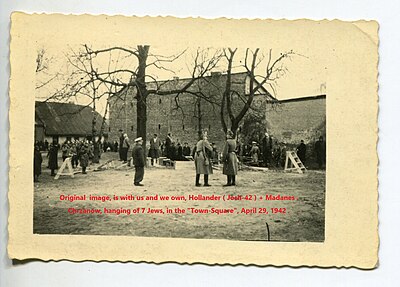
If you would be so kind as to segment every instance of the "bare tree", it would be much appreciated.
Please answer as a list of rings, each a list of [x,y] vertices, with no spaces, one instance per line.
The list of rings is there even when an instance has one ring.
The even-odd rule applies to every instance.
[[[61,74],[58,72],[52,75],[48,73],[50,63],[51,63],[53,59],[52,57],[48,57],[45,49],[44,48],[40,48],[37,52],[36,63],[36,67],[35,72],[37,76],[41,75],[45,75],[46,80],[42,81],[38,80],[37,81],[35,89],[40,89],[47,85],[55,79]]]
[[[239,91],[235,90],[232,86],[232,72],[234,60],[238,49],[229,48],[224,50],[224,56],[227,62],[227,72],[225,86],[221,99],[220,112],[220,118],[223,130],[226,133],[229,128],[236,136],[240,124],[243,118],[252,107],[255,96],[258,94],[266,96],[271,96],[264,88],[265,85],[269,85],[274,91],[274,87],[273,83],[282,76],[284,75],[287,70],[282,61],[294,54],[293,51],[282,53],[277,58],[273,59],[272,54],[272,50],[269,50],[266,66],[262,74],[257,74],[258,66],[263,62],[264,57],[259,55],[260,48],[258,48],[253,51],[248,48],[245,50],[244,63],[242,66],[246,71],[248,79],[248,90],[244,95]]]
[[[171,81],[160,82],[146,71],[149,67],[174,73],[168,66],[184,54],[186,50],[174,55],[166,56],[151,53],[149,45],[139,45],[135,47],[123,47],[117,46],[101,49],[94,49],[87,45],[83,45],[79,51],[72,51],[66,56],[73,69],[64,86],[51,96],[48,100],[68,100],[74,97],[86,96],[90,101],[89,105],[96,111],[96,104],[101,98],[106,97],[107,107],[111,98],[121,99],[126,96],[127,89],[131,89],[135,92],[137,133],[146,143],[147,119],[147,99],[149,95],[175,95],[176,108],[179,108],[179,97],[185,93],[201,98],[208,98],[198,89],[193,89],[192,86],[205,76],[209,71],[216,67],[218,61],[221,57],[219,51],[209,57],[203,50],[197,49],[191,69],[191,78],[186,82],[173,88],[164,88],[170,85]],[[92,129],[93,138],[99,133],[96,129],[96,118],[93,116]],[[99,136],[101,138],[104,126],[105,114]],[[147,84],[149,80],[153,83],[150,88]],[[104,65],[105,60],[108,59],[108,65]]]

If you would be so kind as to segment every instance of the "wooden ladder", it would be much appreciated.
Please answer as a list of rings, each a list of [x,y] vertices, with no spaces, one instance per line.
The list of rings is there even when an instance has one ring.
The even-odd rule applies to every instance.
[[[61,167],[58,171],[55,177],[56,181],[60,176],[72,176],[70,177],[74,178],[74,171],[72,167],[71,161],[71,157],[69,157],[65,159]],[[67,167],[68,171],[69,172],[64,172],[64,171]]]
[[[285,168],[285,172],[288,171],[296,171],[301,174],[305,172],[306,170],[305,166],[303,164],[300,159],[297,155],[295,151],[287,151],[286,153]]]

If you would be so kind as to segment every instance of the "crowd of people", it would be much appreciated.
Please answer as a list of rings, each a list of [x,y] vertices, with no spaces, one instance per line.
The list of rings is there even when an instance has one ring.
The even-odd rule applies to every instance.
[[[164,140],[160,140],[156,133],[149,141],[148,152],[147,156],[151,158],[151,166],[162,156],[173,161],[186,160],[195,159],[196,175],[195,185],[200,187],[200,175],[204,173],[204,186],[209,186],[208,175],[213,173],[212,165],[223,163],[223,174],[227,175],[227,186],[236,185],[236,176],[239,164],[242,163],[254,166],[261,166],[271,168],[284,168],[288,145],[284,142],[274,141],[273,137],[266,132],[260,144],[253,140],[250,144],[244,144],[240,137],[236,139],[231,131],[226,132],[226,140],[222,152],[217,151],[217,144],[208,142],[208,134],[206,130],[200,139],[192,149],[186,141],[182,146],[178,138],[174,141],[170,132]],[[82,173],[86,175],[86,168],[93,159],[95,146],[92,141],[86,140],[67,140],[61,145],[54,141],[50,145],[47,141],[35,143],[34,154],[34,182],[38,181],[43,160],[41,151],[47,151],[48,167],[51,171],[51,176],[55,176],[55,172],[58,168],[58,155],[60,150],[63,162],[66,158],[71,158],[72,168],[81,167]],[[313,153],[320,169],[324,168],[326,155],[324,139],[322,135],[307,154],[307,146],[302,139],[298,145],[289,147],[295,150],[302,163],[306,164],[308,154]],[[104,152],[109,151],[118,152],[120,160],[128,164],[128,155],[131,145],[127,134],[120,130],[119,141],[109,142],[103,141],[99,148]],[[140,186],[144,175],[145,157],[143,145],[143,139],[139,136],[134,142],[132,149],[132,157],[135,168],[135,174],[134,184]]]
[[[77,168],[78,164],[82,169],[82,174],[87,174],[86,170],[90,162],[93,158],[94,154],[94,146],[93,142],[85,139],[86,140],[67,140],[61,145],[55,141],[48,145],[46,149],[44,149],[47,153],[47,157],[48,161],[47,168],[51,170],[51,177],[56,175],[55,171],[59,169],[58,160],[58,155],[61,150],[62,161],[64,162],[66,158],[71,158],[72,168]],[[41,155],[42,147],[39,142],[36,142],[34,149],[34,181],[37,182],[42,171],[41,167],[43,160],[42,153]]]
[[[319,169],[323,168],[325,164],[326,151],[325,150],[325,144],[322,135],[315,144],[315,146],[307,146],[302,139],[298,145],[289,145],[285,142],[279,142],[267,133],[265,133],[260,145],[255,141],[251,141],[251,145],[245,144],[240,140],[238,142],[237,152],[240,162],[255,166],[260,166],[279,169],[284,167],[286,158],[286,152],[289,150],[295,150],[299,158],[303,164],[310,160],[310,157],[316,158],[315,159]]]

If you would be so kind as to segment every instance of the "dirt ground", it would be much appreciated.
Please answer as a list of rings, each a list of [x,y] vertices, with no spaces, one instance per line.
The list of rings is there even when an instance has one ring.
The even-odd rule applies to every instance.
[[[268,240],[267,223],[269,228],[271,241],[314,241],[319,242],[324,241],[325,211],[325,171],[308,171],[304,174],[286,173],[282,171],[239,171],[236,187],[223,187],[227,178],[218,169],[210,178],[211,187],[194,187],[194,166],[187,165],[181,169],[145,168],[144,188],[133,186],[134,169],[108,170],[96,172],[91,171],[85,175],[76,173],[75,178],[64,176],[57,180],[50,176],[50,171],[44,167],[39,183],[34,183],[34,233],[45,234],[127,235],[133,236],[156,237],[205,238],[239,240]],[[133,200],[125,201],[112,199],[114,195],[153,196],[158,195],[158,200]],[[189,200],[189,195],[201,195],[210,195],[221,196],[221,200]],[[100,209],[101,214],[69,214],[72,208],[76,210],[85,209]],[[295,200],[265,200],[265,195],[279,195],[284,196],[293,196]],[[86,200],[60,200],[60,195],[86,195]],[[132,214],[105,214],[104,209],[129,210]],[[112,200],[102,201],[88,199],[89,195],[110,196]],[[184,200],[160,200],[160,196],[183,196]],[[102,155],[102,161],[111,158],[117,158],[116,153],[107,153]],[[232,208],[233,213],[212,214],[212,209],[220,211]],[[227,200],[229,196],[242,196],[242,200]],[[149,209],[161,209],[163,213],[147,213]],[[190,208],[199,209],[206,213],[192,213]],[[243,214],[246,209],[257,213]],[[184,213],[176,213],[176,208],[186,211]],[[140,213],[132,213],[138,209]],[[168,213],[167,208],[173,211]]]

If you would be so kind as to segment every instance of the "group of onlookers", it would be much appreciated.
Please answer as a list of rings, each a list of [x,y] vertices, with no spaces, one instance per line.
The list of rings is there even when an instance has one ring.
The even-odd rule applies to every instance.
[[[59,167],[58,161],[59,151],[61,151],[62,161],[64,162],[67,158],[71,158],[71,162],[72,168],[76,168],[79,165],[82,169],[82,173],[86,175],[86,169],[90,161],[93,157],[94,146],[93,142],[86,140],[66,140],[61,146],[55,141],[48,145],[47,150],[48,165],[47,166],[51,171],[51,176],[55,176],[55,172]],[[43,160],[42,156],[39,142],[36,142],[34,149],[34,181],[37,182],[42,170],[42,164]]]

